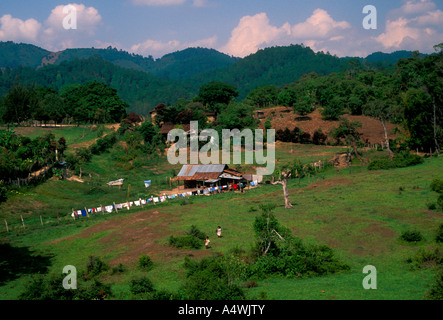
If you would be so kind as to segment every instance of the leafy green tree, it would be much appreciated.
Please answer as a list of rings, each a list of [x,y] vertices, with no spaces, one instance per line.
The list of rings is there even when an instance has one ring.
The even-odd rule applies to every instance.
[[[23,85],[19,84],[15,84],[9,91],[6,95],[2,100],[2,118],[4,122],[9,123],[14,122],[19,124],[23,121],[29,120],[32,114],[32,110],[36,109],[38,105],[38,97],[34,87],[28,88]]]
[[[101,82],[94,81],[80,86],[71,86],[62,91],[62,96],[65,100],[68,106],[68,110],[72,110],[72,114],[74,118],[78,123],[85,122],[110,123],[119,123],[126,115],[126,109],[130,106],[119,97],[116,90]]]
[[[263,86],[251,91],[246,98],[246,102],[260,108],[270,107],[275,105],[277,102],[278,94],[278,90],[277,86],[273,85]]]
[[[403,101],[405,109],[405,113],[404,113],[406,125],[410,134],[409,143],[412,148],[418,148],[422,150],[429,150],[429,148],[433,146],[434,134],[432,125],[433,119],[433,113],[432,98],[422,89],[411,88],[406,93]]]
[[[241,103],[231,103],[222,111],[218,118],[218,124],[221,129],[237,129],[241,130],[246,128],[255,129],[256,127],[256,120],[253,115],[254,107]]]
[[[230,103],[234,98],[238,97],[239,91],[234,86],[230,85],[217,81],[213,81],[202,86],[199,91],[198,97],[204,105],[207,105],[209,109],[217,112],[221,111],[216,109],[217,104],[222,104],[226,105]]]

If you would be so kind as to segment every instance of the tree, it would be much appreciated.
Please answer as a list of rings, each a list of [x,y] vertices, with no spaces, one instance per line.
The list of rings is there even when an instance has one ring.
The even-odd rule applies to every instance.
[[[263,86],[251,91],[248,95],[246,99],[247,102],[254,105],[255,106],[260,108],[269,107],[274,105],[277,103],[278,91],[277,87],[274,85],[270,85],[268,86]]]
[[[95,81],[78,86],[70,86],[62,91],[62,96],[65,100],[69,111],[70,109],[74,118],[78,123],[83,122],[112,123],[119,123],[126,115],[126,109],[130,106],[117,95],[117,90],[108,86],[104,83]]]
[[[202,103],[206,105],[212,110],[218,113],[219,110],[214,110],[217,104],[222,104],[226,105],[230,103],[234,98],[238,97],[239,91],[233,86],[218,81],[214,81],[209,83],[202,86],[199,91],[198,97]]]
[[[14,84],[13,86],[2,100],[2,116],[3,120],[7,123],[14,122],[19,124],[23,121],[30,120],[32,113],[32,111],[36,109],[38,105],[38,97],[34,87],[28,88],[24,85],[18,84]]]
[[[274,185],[279,184],[281,184],[283,188],[283,192],[285,204],[285,208],[288,209],[293,207],[291,203],[289,198],[289,194],[287,186],[287,181],[288,179],[291,175],[291,170],[287,169],[281,172],[281,176],[279,181],[273,182]]]
[[[254,231],[258,240],[258,249],[262,255],[266,255],[270,251],[272,252],[278,249],[275,243],[276,240],[284,240],[280,233],[286,232],[280,225],[274,214],[271,213],[275,209],[275,205],[268,205],[260,205],[260,208],[262,211],[261,215],[256,217],[253,225]]]
[[[256,120],[253,115],[253,107],[242,103],[231,103],[222,111],[218,118],[218,124],[221,129],[237,129],[241,130],[247,128],[254,129],[256,126]]]
[[[432,125],[433,121],[433,105],[432,98],[422,89],[411,88],[405,93],[403,102],[405,109],[405,123],[410,134],[409,143],[412,148],[419,148],[422,150],[428,150],[432,147],[434,140],[434,130]]]
[[[361,128],[362,124],[358,121],[350,122],[347,118],[342,117],[339,125],[337,128],[333,128],[330,133],[333,138],[337,140],[344,139],[348,145],[352,145],[354,153],[360,161],[360,162],[364,162],[358,153],[357,148],[357,143],[360,139],[361,133],[356,129]]]
[[[364,107],[364,114],[372,117],[378,119],[381,123],[383,127],[386,147],[392,159],[393,153],[390,147],[387,125],[388,120],[395,118],[395,116],[399,114],[399,110],[398,106],[390,95],[383,93],[390,90],[387,84],[382,87],[378,87],[376,91],[375,98],[371,99]]]

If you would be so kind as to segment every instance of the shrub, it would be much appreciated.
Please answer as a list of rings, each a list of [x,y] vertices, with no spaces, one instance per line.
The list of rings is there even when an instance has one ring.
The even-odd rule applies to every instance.
[[[95,278],[93,281],[87,282],[81,285],[78,290],[76,294],[76,299],[85,300],[104,300],[108,298],[112,297],[111,286],[103,283]]]
[[[153,269],[154,264],[151,258],[147,255],[144,254],[140,256],[138,260],[138,267],[146,271],[149,271]]]
[[[436,274],[434,281],[429,291],[425,294],[425,298],[428,300],[443,300],[443,269],[440,268],[440,269]]]
[[[314,132],[312,142],[313,140],[313,144],[318,145],[325,145],[327,139],[327,135],[323,133],[321,129],[319,129]]]
[[[437,247],[434,251],[423,249],[419,249],[415,256],[411,257],[406,260],[406,262],[412,264],[412,268],[417,269],[419,269],[425,267],[432,267],[430,268],[440,265],[442,265],[443,261],[443,255],[439,250]]]
[[[438,229],[437,232],[435,239],[436,242],[441,243],[443,242],[443,223],[441,224],[440,224]]]
[[[154,286],[152,282],[149,278],[145,277],[140,277],[142,278],[131,280],[130,285],[130,292],[133,294],[139,294],[150,293],[154,291]]]
[[[232,275],[230,272],[228,278],[228,270],[226,260],[223,260],[224,257],[213,257],[209,258],[204,258],[199,261],[192,260],[188,258],[185,258],[184,266],[187,271],[187,279],[182,289],[186,300],[240,300],[245,298],[243,290],[231,280]]]
[[[110,267],[105,263],[98,257],[92,256],[90,256],[86,266],[87,270],[87,273],[86,273],[88,277],[93,277],[98,275],[103,272],[107,271]]]
[[[206,234],[201,231],[194,225],[192,225],[187,233],[187,235],[195,237],[201,240],[205,240],[206,238]]]
[[[91,153],[90,149],[83,147],[79,148],[75,151],[75,152],[77,159],[77,161],[82,163],[86,163],[90,161],[92,157],[92,153]]]
[[[443,179],[439,179],[437,178],[432,181],[430,186],[432,190],[438,193],[443,193]]]
[[[439,209],[439,210],[443,211],[443,194],[440,194],[437,200],[437,206]]]
[[[421,233],[421,232],[413,230],[414,231],[406,231],[402,232],[401,237],[400,235],[401,240],[408,242],[419,242],[423,240],[424,239]]]
[[[424,162],[423,158],[415,154],[405,153],[400,153],[395,155],[395,156],[391,161],[388,157],[380,158],[372,160],[368,167],[368,170],[383,170],[395,168],[401,168],[415,165],[420,164]]]
[[[190,235],[174,237],[172,234],[169,239],[169,245],[178,248],[200,249],[201,249],[203,245],[203,242],[199,239],[195,237]]]

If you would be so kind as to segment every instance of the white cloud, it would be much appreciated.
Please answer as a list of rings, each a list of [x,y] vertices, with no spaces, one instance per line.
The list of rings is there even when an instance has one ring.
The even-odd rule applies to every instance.
[[[409,0],[405,2],[405,4],[400,8],[392,11],[391,14],[394,15],[415,15],[425,13],[436,8],[436,4],[431,1],[427,0]]]
[[[51,12],[48,18],[42,23],[32,18],[24,21],[8,14],[0,17],[0,40],[6,40],[18,42],[20,41],[29,42],[43,47],[49,50],[56,51],[83,45],[87,45],[96,33],[97,29],[102,23],[102,18],[95,7],[87,7],[82,4],[75,4],[69,4],[76,9],[77,24],[77,29],[73,30],[65,30],[63,26],[63,21],[68,14],[63,12],[64,5],[57,6]]]
[[[73,46],[80,45],[94,36],[99,26],[102,25],[102,18],[97,9],[93,7],[87,7],[82,4],[69,4],[76,9],[77,23],[77,29],[73,30],[74,29],[66,30],[63,26],[63,21],[68,14],[63,12],[64,5],[59,5],[52,10],[50,15],[44,23],[45,28],[42,35],[42,41],[49,49],[57,49],[59,50],[68,48]]]
[[[239,23],[236,28],[232,31],[230,41],[220,49],[221,51],[234,56],[243,57],[255,52],[263,46],[265,46],[281,38],[290,34],[290,25],[287,23],[279,28],[271,25],[266,13],[262,13],[252,16],[245,16],[241,18]]]
[[[33,19],[23,20],[15,18],[8,14],[5,14],[0,19],[0,40],[7,41],[17,41],[15,42],[26,41],[34,43],[38,40],[39,34],[42,28],[42,26],[37,20]]]
[[[347,21],[335,21],[324,9],[316,9],[310,17],[303,22],[291,26],[288,22],[279,27],[271,25],[266,13],[262,13],[252,16],[246,16],[242,18],[237,26],[232,32],[231,37],[227,44],[220,49],[223,52],[236,56],[242,57],[251,54],[264,47],[272,45],[287,45],[293,43],[299,43],[303,42],[313,48],[324,40],[337,40],[343,38],[342,31],[350,28],[351,26]]]
[[[209,38],[199,40],[192,42],[181,42],[177,40],[173,40],[165,42],[154,40],[147,40],[141,43],[136,44],[132,46],[129,50],[131,52],[145,56],[151,55],[155,58],[159,58],[166,54],[176,51],[183,50],[190,47],[197,47],[214,48],[217,42],[217,38],[218,37],[214,36]]]
[[[316,9],[311,16],[305,22],[297,24],[292,27],[291,34],[293,38],[300,39],[326,39],[335,35],[343,30],[351,28],[351,26],[348,22],[344,21],[338,22],[333,19],[328,13],[328,12],[322,9]]]
[[[438,43],[443,39],[443,11],[437,9],[434,3],[427,0],[416,1],[411,0],[406,2],[400,9],[394,10],[390,13],[390,17],[386,22],[386,28],[384,32],[374,39],[381,44],[385,50],[400,50],[404,49],[411,50],[419,50],[423,52],[430,52],[433,46]]]

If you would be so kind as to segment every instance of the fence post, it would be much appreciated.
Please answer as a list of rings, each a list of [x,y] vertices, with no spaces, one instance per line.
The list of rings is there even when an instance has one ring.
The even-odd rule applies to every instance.
[[[6,230],[9,234],[9,229],[8,226],[7,221],[8,220],[4,219],[6,228]]]
[[[86,208],[85,206],[85,210],[88,218],[89,218],[89,214],[87,209]]]
[[[57,214],[57,219],[59,225],[60,222],[59,215],[59,211]]]
[[[21,214],[21,219],[24,230],[25,228],[25,226],[24,221],[22,216]]]
[[[40,217],[42,228],[43,226],[42,216],[40,214]]]

